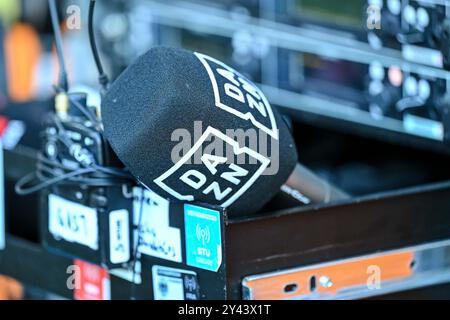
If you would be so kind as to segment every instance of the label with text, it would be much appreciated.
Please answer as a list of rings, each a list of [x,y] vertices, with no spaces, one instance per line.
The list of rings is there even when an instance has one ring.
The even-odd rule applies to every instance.
[[[130,237],[129,229],[130,231],[129,220],[129,212],[124,209],[110,212],[109,219],[110,245],[110,261],[115,264],[128,262],[130,258],[130,242],[129,235]]]
[[[58,240],[62,240],[86,246],[94,250],[98,250],[98,237],[98,220],[97,211],[93,208],[88,207],[63,198],[53,194],[49,194],[48,199],[48,214],[49,232]]]
[[[149,190],[138,188],[133,188],[134,202],[134,224],[138,225],[139,233],[138,237],[140,253],[159,258],[176,262],[182,262],[181,236],[179,228],[171,227],[169,219],[169,201],[161,197]]]
[[[156,265],[152,267],[152,277],[154,297],[155,300],[199,300],[199,286],[196,273],[191,271],[171,268]]]
[[[221,212],[191,205],[185,205],[184,208],[185,232],[186,248],[186,254],[187,264],[191,266],[211,271],[217,272],[221,266],[222,260],[222,247],[221,234],[220,213]]]

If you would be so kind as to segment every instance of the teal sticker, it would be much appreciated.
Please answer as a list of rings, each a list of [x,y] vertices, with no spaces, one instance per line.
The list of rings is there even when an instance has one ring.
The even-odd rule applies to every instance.
[[[184,208],[185,230],[186,254],[187,264],[191,266],[211,271],[217,272],[221,265],[222,261],[222,249],[221,234],[220,213],[221,212],[191,205],[185,205]]]

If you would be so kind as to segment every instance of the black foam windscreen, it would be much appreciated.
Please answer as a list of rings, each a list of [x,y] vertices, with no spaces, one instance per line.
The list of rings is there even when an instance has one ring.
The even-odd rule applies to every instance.
[[[106,137],[117,155],[139,181],[156,193],[173,200],[202,202],[227,207],[230,214],[247,214],[255,212],[274,196],[292,172],[297,160],[295,145],[285,122],[259,89],[242,75],[223,63],[208,56],[179,49],[163,47],[155,47],[140,57],[121,74],[105,95],[102,105],[102,115]]]

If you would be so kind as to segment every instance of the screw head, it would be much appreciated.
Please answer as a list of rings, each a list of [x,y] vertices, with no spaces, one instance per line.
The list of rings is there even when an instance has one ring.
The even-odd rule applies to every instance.
[[[333,283],[329,277],[325,276],[321,276],[319,279],[319,283],[320,283],[322,287],[327,288],[329,288],[333,286]]]

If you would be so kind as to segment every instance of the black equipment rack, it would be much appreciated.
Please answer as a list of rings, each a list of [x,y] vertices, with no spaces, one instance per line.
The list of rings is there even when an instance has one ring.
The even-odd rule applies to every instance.
[[[223,262],[217,273],[144,256],[142,260],[142,282],[134,287],[137,299],[152,299],[151,268],[154,264],[165,264],[171,267],[187,268],[196,272],[201,293],[199,298],[216,299],[231,299],[252,298],[248,291],[243,290],[243,281],[257,277],[268,278],[272,272],[275,277],[294,268],[306,268],[327,262],[338,264],[346,259],[376,254],[384,255],[389,252],[406,248],[420,248],[417,250],[447,250],[450,237],[450,181],[352,199],[347,202],[309,207],[295,208],[249,218],[227,219],[225,214],[221,217]],[[68,267],[73,264],[73,259],[49,252],[38,243],[7,233],[6,249],[0,252],[0,273],[11,276],[30,286],[39,288],[65,298],[73,299],[73,292],[67,288]],[[360,290],[349,295],[333,295],[327,298],[363,298],[442,284],[450,282],[450,263],[444,254],[425,281],[421,280],[405,282],[400,281],[384,290]],[[133,289],[131,283],[111,273],[111,299],[128,299]],[[17,161],[16,156],[6,155],[6,161]],[[37,215],[37,207],[35,212],[28,212],[28,215]],[[322,299],[328,296],[315,296]],[[315,297],[308,295],[302,298]]]

